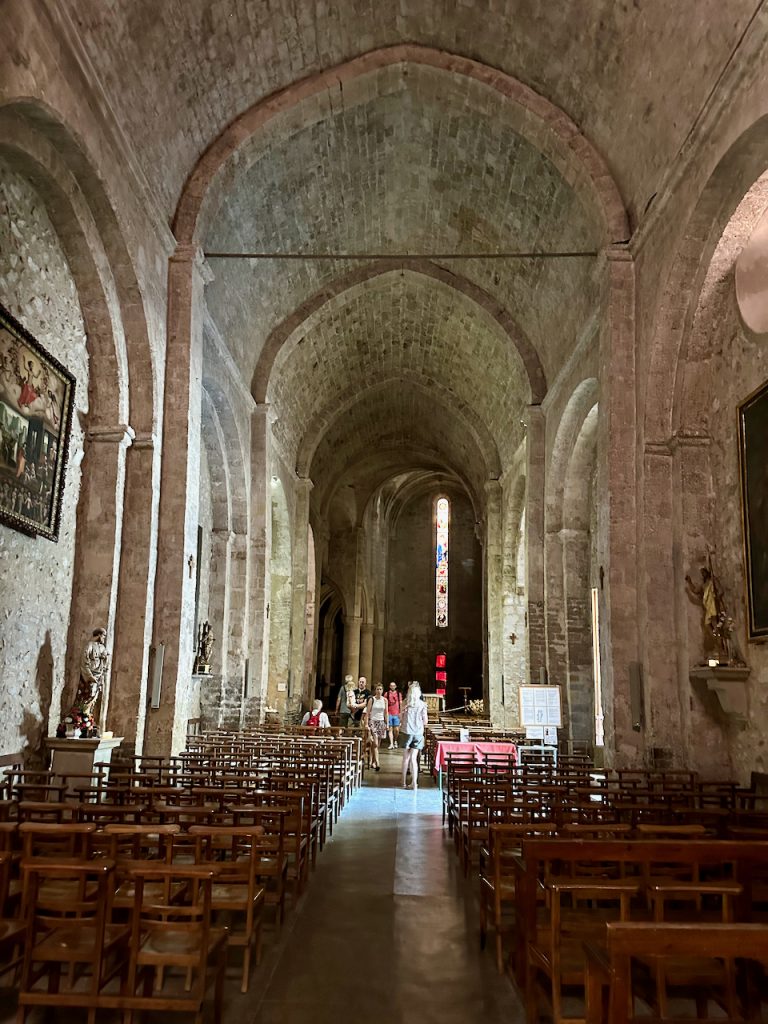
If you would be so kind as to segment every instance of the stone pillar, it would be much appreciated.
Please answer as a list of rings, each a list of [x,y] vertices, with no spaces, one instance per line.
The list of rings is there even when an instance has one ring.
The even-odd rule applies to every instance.
[[[120,567],[124,505],[126,451],[133,439],[133,431],[124,425],[106,427],[91,425],[86,434],[82,473],[82,482],[77,513],[76,551],[67,654],[67,680],[64,689],[64,702],[69,708],[77,690],[81,653],[96,627],[104,627],[108,633],[107,645],[112,659]],[[99,706],[100,727],[104,729],[110,697],[110,679],[108,675]]]
[[[221,721],[223,727],[236,729],[242,727],[247,648],[248,592],[248,535],[241,532],[232,532],[229,538],[229,591],[228,600],[229,622],[227,634],[222,637],[222,645],[226,652],[223,664],[226,680],[223,690]]]
[[[675,624],[670,630],[676,638],[677,688],[664,696],[660,695],[656,679],[648,675],[647,684],[654,763],[661,766],[667,763],[712,774],[711,749],[728,749],[731,743],[739,744],[738,731],[712,715],[708,702],[712,700],[712,695],[692,690],[689,668],[707,658],[710,652],[704,648],[701,604],[689,595],[685,581],[687,573],[700,585],[699,568],[704,565],[713,542],[719,540],[715,531],[715,501],[723,499],[714,491],[711,464],[711,438],[705,434],[681,432],[673,440],[674,508],[674,542],[672,559]],[[680,718],[680,729],[678,733],[666,727],[663,718],[664,701],[673,703],[676,695]],[[716,550],[713,554],[715,575],[723,571]]]
[[[147,690],[156,568],[156,536],[159,499],[159,487],[153,487],[153,482],[160,475],[160,457],[152,435],[136,435],[126,454],[125,498],[119,584],[109,702],[106,725],[115,735],[124,737],[120,756],[142,752],[147,711]]]
[[[231,544],[233,535],[228,528],[211,530],[211,552],[209,582],[208,617],[216,640],[213,651],[211,684],[216,680],[217,685],[206,685],[205,695],[201,694],[201,716],[210,724],[219,728],[222,724],[221,714],[227,682],[227,648],[229,632],[229,607]]]
[[[269,627],[268,596],[270,592],[271,512],[270,467],[271,430],[268,404],[255,406],[251,417],[250,508],[247,579],[248,591],[247,605],[249,676],[248,694],[243,711],[243,724],[259,724],[262,708],[266,703],[267,695],[269,652]]]
[[[550,685],[561,685],[561,697],[563,728],[560,740],[570,738],[570,727],[566,623],[565,568],[565,543],[562,521],[559,517],[556,521],[545,521],[545,615],[547,679]]]
[[[485,485],[486,505],[485,510],[484,571],[488,661],[486,691],[485,697],[493,722],[498,724],[503,718],[502,697],[503,650],[503,582],[502,489],[499,480],[488,480]]]
[[[357,615],[345,616],[344,623],[344,642],[343,657],[344,675],[351,675],[356,682],[360,673],[361,616]]]
[[[526,573],[525,590],[527,598],[528,624],[528,663],[531,682],[539,683],[541,670],[546,667],[546,646],[544,590],[545,424],[544,414],[540,405],[532,405],[527,407],[526,468]]]
[[[676,747],[687,738],[687,729],[683,724],[683,712],[679,684],[679,647],[670,647],[670,637],[682,637],[685,632],[678,600],[671,608],[667,600],[660,600],[661,595],[676,595],[676,547],[673,536],[674,480],[673,448],[671,443],[646,443],[644,457],[643,508],[643,541],[639,552],[640,624],[639,637],[643,670],[643,698],[644,718],[642,727],[649,746],[668,747],[670,737],[677,737]],[[680,750],[681,764],[686,764],[684,750]]]
[[[606,760],[618,766],[634,766],[644,762],[643,738],[632,727],[630,692],[630,667],[639,662],[637,585],[636,446],[635,314],[634,267],[630,254],[618,245],[606,250],[607,317],[600,335],[599,359],[598,464],[598,564],[602,567],[604,584],[601,593],[601,655],[606,723]]]
[[[310,495],[313,485],[309,478],[299,478],[296,482],[294,491],[295,499],[293,520],[292,583],[290,670],[288,700],[298,710],[302,700],[306,698],[307,686],[305,659],[308,556],[308,538]]]
[[[385,632],[383,628],[376,628],[373,635],[372,674],[376,681],[381,681],[386,686],[383,674],[384,670],[384,636]]]
[[[564,588],[564,611],[566,637],[568,721],[571,741],[582,744],[592,743],[594,738],[594,694],[590,578],[589,539],[585,529],[564,529],[562,533]]]
[[[154,642],[165,646],[160,708],[150,711],[146,731],[146,753],[156,755],[176,754],[185,744],[187,719],[199,716],[198,696],[193,688],[195,574],[188,560],[196,555],[201,426],[202,327],[204,272],[201,253],[193,247],[180,247],[169,262],[167,344],[157,573],[155,603]]]
[[[365,676],[368,682],[370,689],[373,682],[381,682],[381,678],[373,679],[373,657],[374,627],[374,623],[365,623],[361,625],[360,648],[360,655],[359,674]]]

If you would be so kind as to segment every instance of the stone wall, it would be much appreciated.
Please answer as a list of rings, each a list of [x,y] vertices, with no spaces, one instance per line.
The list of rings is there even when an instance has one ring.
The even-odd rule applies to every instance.
[[[466,496],[454,490],[447,492],[451,502],[449,545],[449,625],[445,630],[435,627],[434,544],[434,502],[439,494],[425,494],[412,500],[401,513],[394,536],[390,540],[388,613],[384,650],[384,675],[386,683],[392,678],[400,685],[410,679],[418,679],[427,692],[434,690],[434,656],[439,651],[446,651],[448,670],[447,706],[454,707],[462,702],[459,686],[471,686],[474,698],[482,697],[482,660],[483,656],[481,579],[482,553],[475,535],[474,512]]]
[[[65,679],[65,659],[74,563],[76,510],[80,486],[80,463],[83,453],[83,432],[78,418],[88,410],[88,356],[83,322],[73,277],[39,195],[29,185],[0,160],[0,302],[76,377],[75,408],[58,543],[28,537],[0,524],[0,679],[0,754],[25,748],[31,756],[39,751],[41,738],[53,730],[59,718],[60,706],[73,698],[77,679]]]

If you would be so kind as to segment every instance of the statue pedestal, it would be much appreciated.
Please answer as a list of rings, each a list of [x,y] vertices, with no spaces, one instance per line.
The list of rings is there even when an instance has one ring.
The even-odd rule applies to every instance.
[[[691,681],[704,683],[709,691],[714,692],[723,711],[739,723],[746,723],[748,711],[747,704],[747,679],[750,673],[750,668],[746,666],[702,666],[691,669],[689,674]]]
[[[46,739],[45,744],[50,756],[52,772],[59,777],[69,775],[86,775],[95,774],[95,764],[110,764],[113,751],[122,743],[123,737],[103,737],[91,739],[62,739],[50,737]],[[105,774],[108,776],[108,767]]]

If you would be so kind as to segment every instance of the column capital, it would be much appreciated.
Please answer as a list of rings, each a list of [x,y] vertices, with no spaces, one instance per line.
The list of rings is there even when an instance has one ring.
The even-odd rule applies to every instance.
[[[360,625],[362,621],[362,616],[358,615],[343,615],[343,621],[344,625]]]
[[[147,450],[154,450],[156,443],[156,435],[153,433],[142,432],[135,434],[131,447],[132,449]]]
[[[297,492],[309,494],[314,487],[313,481],[307,477],[297,477],[296,480],[295,485]]]
[[[376,626],[372,623],[361,623],[361,633],[367,635],[373,635]]]
[[[522,420],[527,430],[534,424],[543,423],[544,417],[544,411],[541,404],[530,404],[525,407],[522,416]]]
[[[192,243],[185,243],[177,246],[170,258],[170,263],[181,264],[188,264],[199,273],[205,284],[209,283],[214,280],[214,275],[212,270],[206,259],[203,251],[199,245]]]
[[[136,434],[128,424],[118,424],[117,425],[103,426],[95,425],[89,426],[86,432],[86,440],[91,443],[105,443],[114,444],[124,447],[128,447],[132,444]]]

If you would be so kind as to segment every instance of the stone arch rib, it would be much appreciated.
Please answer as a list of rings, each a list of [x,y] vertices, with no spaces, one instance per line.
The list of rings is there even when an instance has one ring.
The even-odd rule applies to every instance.
[[[601,215],[605,244],[627,241],[629,234],[629,224],[626,210],[617,186],[604,159],[565,112],[511,75],[466,57],[421,45],[408,43],[372,50],[343,63],[310,75],[259,101],[232,121],[201,156],[185,184],[177,206],[173,227],[179,246],[194,243],[200,211],[207,192],[220,170],[243,143],[277,116],[313,96],[384,68],[401,63],[425,66],[471,79],[492,89],[522,110],[533,127],[544,132],[555,144],[566,164],[587,182],[593,206]]]
[[[546,376],[536,349],[509,313],[486,291],[466,278],[425,259],[395,261],[383,260],[364,265],[329,283],[304,302],[291,314],[275,327],[266,340],[259,357],[252,381],[252,394],[258,403],[265,402],[270,375],[276,359],[282,347],[307,319],[329,302],[345,292],[385,274],[406,271],[436,280],[458,291],[479,306],[495,321],[510,340],[524,366],[531,391],[531,404],[540,404],[547,390]]]

